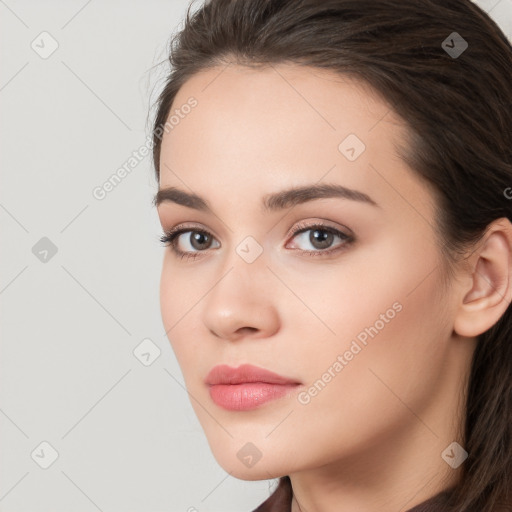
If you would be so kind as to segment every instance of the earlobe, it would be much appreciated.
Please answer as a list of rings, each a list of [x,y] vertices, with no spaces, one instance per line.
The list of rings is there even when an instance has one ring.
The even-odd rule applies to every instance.
[[[469,292],[467,284],[462,291],[462,298],[454,322],[454,330],[458,335],[468,337],[475,337],[487,331],[497,322],[507,309],[512,299],[512,225],[508,219],[504,218],[496,220],[490,225],[478,249],[471,257],[472,275],[468,276],[470,287]]]

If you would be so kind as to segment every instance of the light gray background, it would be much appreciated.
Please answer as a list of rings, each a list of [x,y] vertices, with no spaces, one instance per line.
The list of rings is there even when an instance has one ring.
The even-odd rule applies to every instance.
[[[151,200],[156,188],[148,155],[101,201],[92,194],[145,143],[150,131],[147,109],[159,90],[166,67],[152,67],[166,59],[167,41],[180,24],[189,1],[179,0],[125,2],[110,0],[35,1],[0,0],[0,106],[1,167],[0,214],[2,253],[0,280],[1,327],[0,384],[0,511],[5,512],[157,512],[211,512],[250,511],[267,498],[275,481],[247,482],[232,478],[216,463],[184,389],[182,375],[169,344],[160,317],[158,290],[163,248],[159,245],[159,224]],[[512,0],[478,1],[512,40]],[[148,367],[135,357],[133,350],[148,337],[161,353]],[[31,249],[45,236],[57,247],[57,253],[41,262]],[[50,48],[49,36],[38,36],[46,30],[60,46],[45,60],[30,47],[34,40],[41,52]],[[39,466],[51,460],[51,451],[42,442],[50,443],[59,456],[46,470]]]

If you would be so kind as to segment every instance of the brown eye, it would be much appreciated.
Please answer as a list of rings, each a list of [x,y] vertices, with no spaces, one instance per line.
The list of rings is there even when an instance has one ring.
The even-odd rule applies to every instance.
[[[165,233],[159,240],[165,245],[169,245],[176,254],[181,256],[188,255],[191,257],[195,257],[195,252],[202,252],[206,249],[210,248],[214,239],[212,235],[206,231],[197,229],[188,229],[184,228]],[[180,241],[183,246],[184,247],[180,247]],[[187,234],[189,236],[181,236]]]
[[[335,235],[332,233],[324,229],[317,229],[313,230],[310,230],[309,241],[315,249],[325,249],[331,246],[333,242]]]
[[[320,224],[315,224],[305,227],[303,225],[297,226],[291,235],[293,239],[299,240],[300,244],[308,248],[302,249],[298,248],[299,252],[304,253],[309,256],[318,256],[327,255],[338,251],[354,241],[354,237],[343,232],[333,227]],[[202,229],[176,228],[162,235],[160,240],[164,245],[169,246],[174,253],[182,258],[195,258],[213,247],[212,243],[216,240],[209,232]],[[339,243],[335,244],[338,239]],[[217,243],[217,247],[221,246]]]
[[[346,234],[335,228],[319,224],[306,227],[299,226],[293,234],[293,239],[298,240],[303,247],[300,251],[313,256],[332,253],[353,241],[353,236]],[[331,248],[337,239],[341,241],[332,248]],[[294,242],[295,247],[298,242]]]
[[[211,245],[212,237],[205,232],[191,231],[191,235],[189,237],[189,242],[191,246],[198,250],[207,249]]]

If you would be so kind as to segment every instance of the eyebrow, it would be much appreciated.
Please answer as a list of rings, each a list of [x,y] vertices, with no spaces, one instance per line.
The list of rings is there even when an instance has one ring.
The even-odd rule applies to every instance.
[[[336,184],[321,184],[296,187],[265,195],[262,200],[262,206],[265,211],[277,211],[292,207],[299,204],[318,199],[329,198],[341,198],[366,203],[376,207],[380,207],[372,198],[365,193]],[[155,207],[165,202],[172,202],[189,208],[211,213],[213,212],[207,201],[195,193],[190,193],[175,187],[169,187],[158,190],[153,201]]]

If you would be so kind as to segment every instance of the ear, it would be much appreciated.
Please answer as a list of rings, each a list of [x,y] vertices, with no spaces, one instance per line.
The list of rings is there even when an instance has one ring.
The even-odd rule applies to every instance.
[[[454,329],[457,334],[467,337],[475,337],[485,332],[495,324],[505,312],[512,300],[512,288],[511,284],[512,270],[512,225],[507,218],[500,218],[489,225],[485,235],[479,243],[478,248],[469,258],[469,269],[467,277],[461,290],[462,299],[458,307],[454,321]]]

